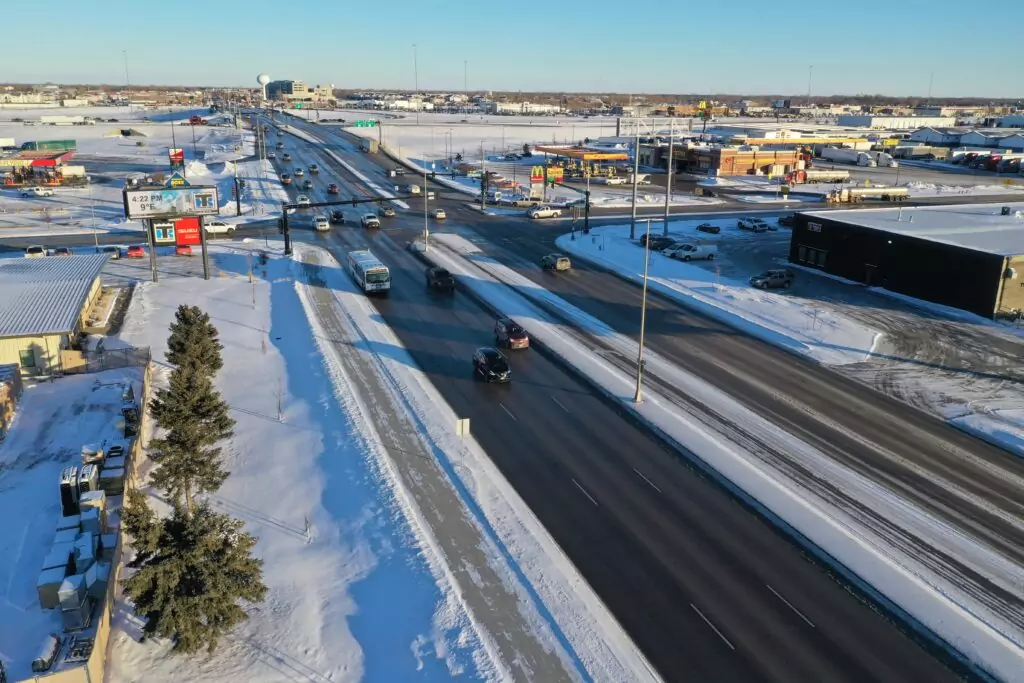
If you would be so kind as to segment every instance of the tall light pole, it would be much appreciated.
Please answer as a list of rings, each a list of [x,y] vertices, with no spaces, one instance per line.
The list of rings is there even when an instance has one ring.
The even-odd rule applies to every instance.
[[[424,208],[424,251],[428,250],[429,230],[428,205],[427,174],[426,163],[424,159],[423,174],[423,186]]]
[[[417,98],[419,97],[418,76],[418,63],[417,46],[416,44],[412,44],[413,51],[414,55],[414,84]],[[417,105],[417,126],[419,123],[419,113],[420,109]]]
[[[634,168],[633,175],[632,198],[630,229],[630,239],[635,239],[635,226],[637,214],[637,199],[638,183],[640,131],[639,126],[639,121],[634,119],[636,126],[634,153]]]
[[[468,60],[464,60],[464,92],[468,95]]]
[[[480,183],[481,189],[481,212],[486,212],[486,198],[485,194],[486,180],[487,176],[485,167],[486,159],[484,151],[484,142],[482,139],[480,143],[481,159],[481,179]]]
[[[667,160],[667,167],[666,194],[664,214],[663,235],[667,236],[669,219],[672,188],[672,182],[674,173],[673,162],[673,149],[674,145],[673,141],[674,131],[674,116],[670,121],[669,148]]]
[[[642,403],[642,383],[644,363],[643,355],[644,351],[648,274],[650,255],[650,221],[648,218],[647,225],[645,243],[645,262],[642,292],[641,320],[637,361],[634,403]]]
[[[809,71],[808,79],[807,98],[807,103],[809,107],[811,103],[811,90],[813,71],[813,65],[809,65],[808,69]]]
[[[124,63],[126,84],[126,89],[127,107],[129,111],[131,110],[130,87],[130,81],[129,76],[128,63],[127,50],[122,50]]]

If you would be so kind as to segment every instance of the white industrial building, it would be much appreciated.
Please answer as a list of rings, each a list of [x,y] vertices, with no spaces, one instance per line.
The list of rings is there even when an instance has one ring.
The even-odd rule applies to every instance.
[[[491,102],[489,113],[496,114],[513,114],[517,115],[538,114],[556,114],[562,111],[561,105],[543,104],[524,102]]]
[[[963,129],[951,128],[942,128],[927,127],[914,131],[908,138],[908,140],[922,143],[930,145],[956,145],[960,144],[960,140],[964,133]]]
[[[899,130],[907,130],[928,127],[938,128],[955,126],[957,120],[953,117],[892,116],[858,115],[839,115],[837,122],[837,126],[862,127],[876,129]]]

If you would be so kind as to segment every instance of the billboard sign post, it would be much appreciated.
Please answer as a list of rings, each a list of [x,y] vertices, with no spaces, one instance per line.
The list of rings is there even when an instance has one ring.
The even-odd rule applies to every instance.
[[[130,219],[149,218],[171,218],[193,216],[218,215],[219,207],[217,188],[213,186],[186,186],[180,187],[141,189],[124,189],[123,198],[126,217]]]
[[[184,171],[184,150],[180,148],[170,148],[168,152],[170,169],[174,172]]]

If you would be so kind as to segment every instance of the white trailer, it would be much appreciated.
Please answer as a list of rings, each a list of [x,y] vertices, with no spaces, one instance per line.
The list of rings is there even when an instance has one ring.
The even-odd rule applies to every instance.
[[[15,139],[7,137],[0,137],[0,148],[9,147],[15,147]]]
[[[824,147],[821,151],[821,158],[832,162],[852,164],[860,166],[875,166],[876,162],[866,153],[855,150],[830,147]]]
[[[869,151],[865,153],[875,161],[878,167],[897,167],[898,164],[890,153],[879,151]]]
[[[48,116],[40,116],[40,123],[48,125],[81,125],[85,124],[85,117],[81,115],[67,116],[69,115],[52,115]]]

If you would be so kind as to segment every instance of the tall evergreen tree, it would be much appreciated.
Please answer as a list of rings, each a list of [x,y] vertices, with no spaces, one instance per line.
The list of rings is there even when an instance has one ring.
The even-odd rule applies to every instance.
[[[182,304],[176,309],[175,320],[171,323],[166,356],[169,363],[179,368],[188,367],[194,368],[206,376],[213,377],[223,366],[221,354],[223,347],[219,340],[219,332],[210,320],[210,316],[197,306]]]
[[[180,506],[176,506],[171,516],[159,522],[151,521],[159,530],[157,542],[152,545],[152,551],[140,562],[138,556],[133,564],[138,570],[123,582],[126,593],[133,601],[136,614],[145,618],[144,633],[171,639],[174,652],[193,653],[205,648],[211,653],[216,648],[219,638],[247,619],[243,604],[261,602],[267,591],[262,575],[262,561],[251,555],[257,539],[243,530],[243,523],[213,511],[206,503],[199,503],[190,515]],[[135,519],[146,519],[146,513],[139,513]]]
[[[235,422],[230,416],[227,405],[213,386],[211,379],[203,374],[193,365],[186,364],[173,369],[167,388],[158,390],[150,403],[152,414],[164,432],[161,437],[150,442],[148,449],[157,466],[152,475],[152,482],[176,501],[184,505],[186,513],[193,510],[195,493],[217,491],[228,475],[222,464],[222,449],[214,445],[232,436]]]
[[[161,524],[147,503],[145,494],[135,488],[131,488],[126,491],[125,501],[121,513],[121,519],[123,527],[132,540],[132,547],[135,552],[135,558],[128,565],[134,567],[139,566],[155,554],[159,546],[161,529]]]

